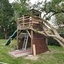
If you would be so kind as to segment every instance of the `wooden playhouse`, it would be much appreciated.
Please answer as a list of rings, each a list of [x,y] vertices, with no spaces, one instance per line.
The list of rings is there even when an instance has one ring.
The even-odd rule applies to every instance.
[[[47,39],[46,36],[42,35],[41,34],[36,32],[37,31],[31,30],[33,29],[37,29],[39,31],[43,31],[43,26],[40,25],[40,24],[42,21],[38,18],[34,16],[23,15],[22,17],[17,19],[17,39],[18,45],[18,49],[25,50],[29,49],[32,51],[30,51],[33,55],[42,53],[48,51],[47,43]],[[39,16],[39,18],[41,13],[40,12],[35,14],[37,15],[35,16]],[[34,13],[33,9],[32,12]],[[36,13],[36,10],[35,11]]]

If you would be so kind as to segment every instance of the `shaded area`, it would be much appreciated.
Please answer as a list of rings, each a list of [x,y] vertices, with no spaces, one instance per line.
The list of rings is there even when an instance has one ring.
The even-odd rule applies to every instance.
[[[55,45],[60,46],[60,45],[56,40],[51,37],[48,37],[48,45]],[[64,34],[60,34],[60,36],[64,38]]]

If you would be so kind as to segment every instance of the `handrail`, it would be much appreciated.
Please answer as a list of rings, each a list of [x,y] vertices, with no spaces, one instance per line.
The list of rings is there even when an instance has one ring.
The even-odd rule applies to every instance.
[[[24,23],[19,23],[22,24],[32,24],[33,23],[34,24],[38,24],[40,22],[28,22]]]
[[[40,21],[41,23],[41,21],[32,17],[24,16],[20,18],[18,18],[18,20],[17,24],[21,26],[22,27],[30,27],[34,25],[35,24],[39,24]]]
[[[22,22],[27,20],[31,21],[29,20],[34,21],[40,22],[38,20],[38,19],[36,20],[29,17],[30,18],[24,17],[20,17],[22,18],[17,18],[19,19],[17,20]],[[39,19],[39,20],[40,20],[41,19]]]

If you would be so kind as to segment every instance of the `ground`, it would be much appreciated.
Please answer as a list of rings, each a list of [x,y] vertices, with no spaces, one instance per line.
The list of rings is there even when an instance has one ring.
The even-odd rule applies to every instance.
[[[4,46],[4,45],[6,41],[7,40],[2,40],[1,38],[0,43],[0,62],[2,62],[10,64],[64,64],[64,49],[62,47],[56,46],[48,46],[48,47],[50,51],[50,52],[43,53],[39,55],[37,56],[39,56],[38,60],[32,60],[24,59],[24,57],[17,58],[11,57],[8,53],[9,50],[10,52],[11,48],[12,47],[13,48],[14,47],[15,49],[15,46],[9,46]],[[12,42],[17,42],[15,40]],[[10,44],[13,45],[14,45],[14,44]],[[15,45],[16,45],[17,44],[15,44]],[[12,49],[12,50],[13,50],[14,49]]]

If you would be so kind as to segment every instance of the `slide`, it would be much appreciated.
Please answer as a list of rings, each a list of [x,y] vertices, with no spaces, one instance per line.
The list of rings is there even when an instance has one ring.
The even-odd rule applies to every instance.
[[[12,41],[17,35],[17,30],[15,30],[13,34],[10,36],[5,45],[9,45],[11,43],[11,39]]]

